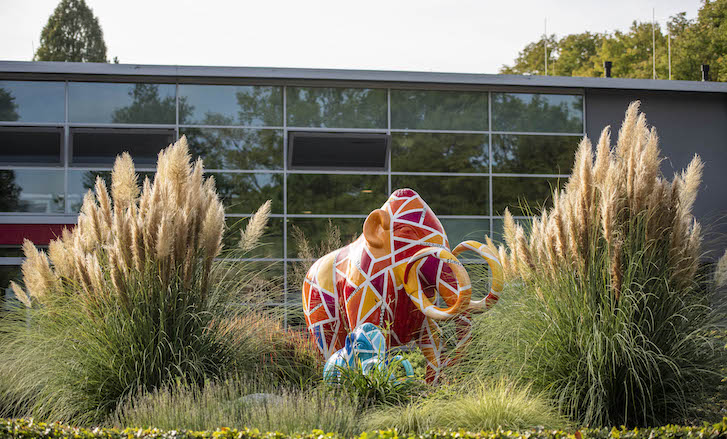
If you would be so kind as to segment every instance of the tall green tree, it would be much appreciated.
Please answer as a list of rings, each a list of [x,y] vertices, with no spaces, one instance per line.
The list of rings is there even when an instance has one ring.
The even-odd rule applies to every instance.
[[[84,0],[61,0],[43,29],[41,35],[41,43],[33,59],[39,61],[99,62],[107,62],[106,55],[106,48],[101,27],[97,19]]]

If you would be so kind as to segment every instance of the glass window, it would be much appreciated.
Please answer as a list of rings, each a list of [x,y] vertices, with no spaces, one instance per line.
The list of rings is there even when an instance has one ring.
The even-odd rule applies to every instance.
[[[111,194],[112,182],[111,176],[112,172],[109,170],[72,170],[68,172],[68,199],[70,212],[75,213],[79,212],[82,205],[83,199],[88,190],[94,190],[97,177],[101,177],[105,182],[107,189]],[[153,182],[155,173],[151,172],[137,172],[137,182],[141,190],[145,178],[149,178]]]
[[[391,155],[392,165],[392,171],[406,172],[488,172],[489,150],[486,135],[472,134],[393,133],[391,139],[392,151]]]
[[[282,87],[264,86],[235,86],[213,85],[197,85],[179,84],[180,124],[225,125],[266,126],[282,126]]]
[[[136,167],[155,167],[159,151],[170,145],[174,138],[174,129],[120,129],[98,128],[71,128],[72,155],[71,162],[77,165],[95,164],[100,165],[113,165],[117,156],[125,152],[130,153]]]
[[[571,169],[574,157],[580,138],[573,136],[548,136],[526,135],[493,135],[492,155],[493,159],[493,172],[498,173],[569,174]]]
[[[14,169],[16,170],[0,170],[0,212],[58,213],[64,213],[64,171]]]
[[[473,219],[451,218],[439,218],[442,224],[449,240],[451,248],[454,249],[456,245],[467,240],[473,240],[484,243],[485,241],[485,236],[490,234],[490,219]],[[465,258],[477,258],[472,254],[466,253]]]
[[[488,130],[488,123],[487,114],[488,110],[487,93],[475,92],[444,91],[400,90],[391,90],[391,120],[392,128],[399,129],[431,129],[454,130]]]
[[[65,118],[65,91],[63,82],[25,81],[0,81],[0,121],[45,122],[64,122]]]
[[[550,200],[553,190],[557,188],[565,182],[565,179],[551,178],[527,177],[493,177],[493,207],[495,215],[503,215],[506,207],[508,207],[512,215],[519,216],[528,216],[540,214],[543,204]]]
[[[492,102],[493,130],[498,131],[573,133],[583,133],[583,97],[579,95],[509,93],[508,93],[492,93]]]
[[[2,312],[3,311],[7,311],[19,306],[23,306],[17,299],[14,292],[10,287],[10,282],[13,281],[22,283],[22,277],[21,266],[15,265],[0,265],[0,317]]]
[[[69,118],[70,122],[93,123],[166,124],[176,124],[175,84],[151,84],[93,83],[70,82],[69,87]]]
[[[181,133],[187,136],[191,154],[202,157],[206,169],[237,169],[244,170],[267,169],[283,169],[283,133],[279,130],[240,129],[232,128],[217,129],[205,128],[185,128]]]
[[[62,128],[30,127],[0,127],[0,162],[16,164],[50,164],[57,165],[61,163],[61,150]]]
[[[250,216],[245,217],[230,217],[226,218],[226,223],[227,227],[223,239],[224,250],[223,257],[236,258],[283,258],[283,218],[269,218],[264,234],[255,248],[247,252],[242,252],[238,246],[242,234],[249,222]]]
[[[384,134],[362,133],[331,133],[309,132],[290,132],[289,137],[289,168],[294,169],[312,169],[319,170],[328,169],[341,170],[348,169],[385,170],[387,165],[387,158],[388,136]]]
[[[367,214],[381,206],[388,196],[387,189],[387,177],[383,175],[375,175],[305,174],[290,174],[288,178],[288,214]]]
[[[226,213],[252,214],[267,200],[272,200],[272,213],[283,213],[282,202],[282,192],[283,174],[261,173],[234,173],[212,172],[205,175],[214,177],[217,191],[225,207]]]
[[[403,188],[411,188],[420,194],[437,215],[489,215],[489,192],[488,188],[489,182],[487,177],[445,177],[423,176],[410,176],[394,175],[392,179],[392,190]]]
[[[287,125],[293,127],[385,128],[387,128],[387,94],[385,89],[328,88],[293,87],[287,87]]]
[[[298,253],[301,244],[300,235],[296,232],[296,228],[300,230],[303,237],[316,258],[322,257],[329,251],[335,250],[339,244],[343,247],[355,239],[362,233],[365,217],[357,218],[290,218],[288,222],[287,238],[288,242],[288,257],[297,258],[304,256]],[[330,237],[334,236],[332,227],[335,227],[340,235],[340,240],[332,240]],[[303,261],[306,266],[305,270],[312,265],[312,261]]]

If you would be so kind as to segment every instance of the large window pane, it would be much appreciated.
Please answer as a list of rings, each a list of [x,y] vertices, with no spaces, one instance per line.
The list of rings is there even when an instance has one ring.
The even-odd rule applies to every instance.
[[[387,94],[385,89],[324,88],[294,87],[287,87],[287,125],[293,127],[376,128],[387,128]]]
[[[180,124],[227,125],[262,126],[282,126],[282,87],[264,86],[231,86],[209,85],[195,85],[179,84],[179,91],[180,110],[184,107],[186,111],[180,113]]]
[[[233,128],[217,129],[185,128],[180,134],[186,135],[189,143],[190,151],[193,155],[203,157],[206,169],[239,169],[244,170],[267,169],[283,169],[283,138],[282,131],[276,130],[238,129]]]
[[[130,154],[136,167],[152,167],[156,166],[158,152],[170,145],[174,139],[174,129],[121,129],[99,128],[72,128],[71,133],[72,154],[71,163],[78,165],[112,165],[115,161],[117,156],[126,151]]]
[[[215,172],[206,174],[206,176],[213,176],[215,180],[217,191],[224,205],[227,213],[235,213],[250,214],[255,212],[266,200],[272,200],[272,213],[283,213],[282,202],[282,189],[283,175],[266,173],[227,173]]]
[[[488,112],[487,94],[478,92],[439,91],[403,90],[391,90],[391,118],[392,128],[399,129],[432,129],[455,130],[488,130],[487,110]]]
[[[0,170],[0,212],[60,213],[64,211],[64,171],[15,169],[17,170]]]
[[[392,150],[391,156],[392,164],[392,171],[407,172],[488,172],[489,153],[486,135],[472,134],[458,134],[404,133],[394,133],[391,140]]]
[[[508,93],[492,93],[492,102],[493,130],[498,131],[573,133],[581,133],[583,129],[583,97],[579,95]]]
[[[418,192],[437,215],[489,215],[488,188],[489,181],[487,177],[444,177],[422,176],[397,176],[392,176],[392,190],[403,188],[410,188]]]
[[[128,123],[151,124],[176,124],[176,109],[175,88],[174,84],[133,84],[111,83],[69,83],[69,118],[70,122],[95,123]],[[188,107],[180,105],[180,118],[188,111]]]
[[[564,181],[563,179],[553,178],[521,177],[493,177],[493,207],[495,215],[503,215],[506,206],[514,216],[527,216],[539,214],[544,203],[550,201],[553,190],[559,187]]]
[[[450,243],[452,250],[458,244],[467,240],[473,240],[484,243],[485,241],[485,235],[490,235],[490,220],[486,219],[474,219],[452,218],[439,218],[444,228]],[[467,253],[464,258],[477,258],[474,254]]]
[[[0,127],[0,163],[23,164],[52,164],[57,165],[61,163],[61,150],[62,128],[30,127]]]
[[[223,243],[225,251],[222,256],[233,258],[283,258],[283,218],[269,218],[265,231],[258,244],[252,250],[245,252],[239,249],[238,245],[241,238],[241,234],[247,226],[251,216],[245,217],[230,217],[226,218],[226,223],[227,227],[223,239]]]
[[[24,81],[0,81],[0,121],[45,122],[61,122],[65,121],[64,110],[65,90],[64,92],[64,82]]]
[[[573,160],[580,138],[573,136],[547,136],[525,135],[492,135],[493,173],[523,173],[546,174],[568,174],[572,166]]]
[[[316,258],[324,256],[325,251],[335,250],[332,246],[339,244],[343,247],[361,235],[365,218],[289,218],[288,223],[287,240],[288,257],[295,258],[305,256],[299,253],[302,242],[300,240],[301,236],[296,228],[301,232],[304,239]],[[340,234],[340,241],[334,241],[336,232]],[[305,266],[309,268],[313,261],[304,261]]]
[[[79,212],[83,202],[83,198],[89,190],[95,190],[95,185],[97,177],[102,177],[110,194],[112,186],[111,170],[72,170],[68,172],[68,202],[71,213],[75,213]],[[137,183],[141,189],[145,178],[149,178],[152,183],[154,180],[154,172],[137,172]]]
[[[367,214],[380,207],[388,199],[387,186],[387,179],[385,175],[369,175],[291,174],[288,178],[288,214]]]

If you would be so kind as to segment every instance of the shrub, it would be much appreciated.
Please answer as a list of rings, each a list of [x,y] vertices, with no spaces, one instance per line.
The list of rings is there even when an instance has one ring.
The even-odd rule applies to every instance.
[[[0,399],[11,402],[6,410],[12,413],[29,413],[39,417],[83,423],[98,421],[113,410],[119,401],[140,390],[149,391],[177,380],[194,386],[238,368],[243,373],[263,373],[298,382],[315,373],[316,364],[305,352],[305,346],[280,328],[274,315],[253,319],[264,307],[263,296],[273,288],[242,262],[214,261],[220,255],[225,213],[216,193],[213,178],[204,179],[201,159],[192,165],[185,138],[160,153],[154,181],[145,180],[140,191],[130,155],[118,157],[113,170],[110,197],[103,179],[96,180],[95,193],[88,191],[76,227],[51,243],[47,255],[26,241],[24,247],[27,259],[23,266],[24,288],[12,286],[27,308],[4,319],[0,327],[0,374],[6,378]],[[245,231],[241,241],[248,250],[263,232],[270,205],[266,203]],[[279,358],[268,358],[274,352]]]
[[[701,245],[701,229],[691,212],[701,178],[702,164],[698,157],[669,183],[661,174],[658,141],[655,129],[648,129],[644,115],[638,113],[638,102],[629,107],[615,147],[611,148],[608,127],[601,134],[594,163],[590,141],[584,139],[577,152],[573,172],[564,189],[553,194],[553,207],[545,210],[524,229],[505,213],[505,246],[490,249],[498,252],[509,282],[501,305],[475,320],[473,340],[459,371],[475,374],[507,374],[532,382],[536,390],[546,390],[572,420],[589,425],[650,425],[684,420],[719,376],[720,351],[709,333],[715,314],[710,307],[710,292],[697,274]]]
[[[254,428],[264,431],[280,431],[287,434],[298,433],[319,429],[349,437],[358,432],[357,405],[355,399],[337,398],[332,394],[321,389],[303,390],[276,386],[259,379],[241,379],[228,379],[208,384],[202,389],[184,384],[171,385],[150,393],[142,393],[120,405],[116,413],[111,417],[110,424],[119,427],[134,427],[172,429],[213,430],[219,427],[238,428]]]
[[[442,429],[464,429],[470,431],[494,430],[499,428],[510,429],[523,429],[539,426],[550,428],[564,427],[567,423],[550,404],[549,400],[542,394],[535,394],[527,387],[519,387],[502,379],[491,384],[479,380],[464,387],[460,386],[440,389],[434,393],[417,399],[409,405],[383,408],[367,413],[363,427],[368,430],[383,429],[395,429],[405,434],[422,434],[429,430]]]

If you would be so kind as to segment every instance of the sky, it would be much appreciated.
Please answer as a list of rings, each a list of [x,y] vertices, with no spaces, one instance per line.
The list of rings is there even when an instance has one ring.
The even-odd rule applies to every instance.
[[[138,64],[325,68],[483,73],[496,73],[504,64],[511,64],[525,45],[542,37],[547,19],[547,32],[560,37],[571,33],[627,30],[633,21],[651,21],[653,8],[657,23],[664,25],[671,15],[684,11],[689,19],[696,17],[701,0],[567,0],[533,1],[507,0],[365,0],[255,0],[222,1],[218,0],[86,0],[102,25],[109,60],[116,56],[122,64]],[[0,0],[0,60],[30,60],[39,43],[41,31],[59,0]]]

